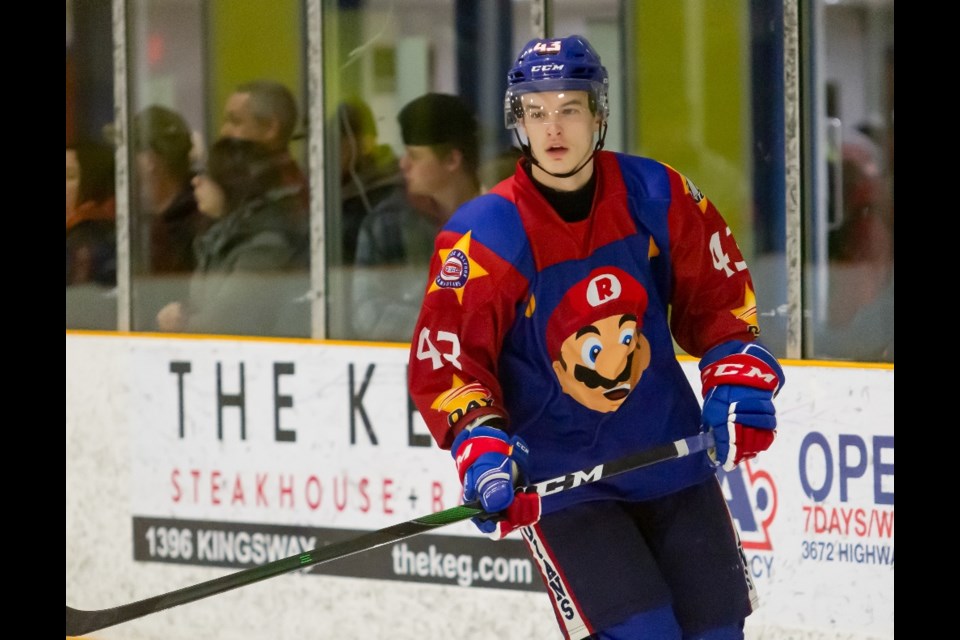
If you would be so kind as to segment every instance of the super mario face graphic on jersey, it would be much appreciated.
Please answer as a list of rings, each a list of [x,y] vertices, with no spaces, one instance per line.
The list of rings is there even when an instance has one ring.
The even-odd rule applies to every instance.
[[[562,299],[551,316],[547,328],[547,344],[554,370],[563,391],[585,407],[600,412],[611,412],[617,410],[633,389],[650,362],[650,344],[641,331],[648,298],[645,288],[626,272],[614,267],[603,267],[595,270],[571,289]]]

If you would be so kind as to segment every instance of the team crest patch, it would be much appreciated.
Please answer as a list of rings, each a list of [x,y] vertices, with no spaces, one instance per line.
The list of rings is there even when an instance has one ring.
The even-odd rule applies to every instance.
[[[428,295],[436,291],[447,290],[452,291],[456,294],[458,301],[462,304],[466,284],[470,281],[490,275],[475,259],[471,259],[471,238],[472,232],[468,231],[449,249],[440,249],[438,253],[442,263],[438,274],[431,283],[427,291]]]
[[[470,272],[470,264],[468,256],[462,251],[458,249],[453,249],[449,254],[441,267],[440,272],[435,279],[436,286],[443,288],[456,288],[463,287],[469,278]]]

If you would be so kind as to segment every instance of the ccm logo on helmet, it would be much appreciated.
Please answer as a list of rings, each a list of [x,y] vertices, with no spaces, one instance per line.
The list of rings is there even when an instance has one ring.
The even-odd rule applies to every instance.
[[[546,64],[542,65],[535,65],[531,67],[531,72],[543,72],[560,71],[564,68],[564,64]]]

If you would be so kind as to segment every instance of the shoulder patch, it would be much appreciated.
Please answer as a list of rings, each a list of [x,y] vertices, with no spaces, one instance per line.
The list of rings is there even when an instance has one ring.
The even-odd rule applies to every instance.
[[[477,263],[475,259],[470,256],[471,231],[467,231],[456,243],[452,248],[439,250],[439,255],[441,262],[440,270],[427,290],[427,295],[439,290],[453,290],[456,294],[458,300],[462,305],[464,288],[470,280],[490,275],[487,271]]]
[[[690,179],[684,176],[684,178],[686,189],[693,199],[695,203],[699,204],[703,199],[704,197],[702,193]]]

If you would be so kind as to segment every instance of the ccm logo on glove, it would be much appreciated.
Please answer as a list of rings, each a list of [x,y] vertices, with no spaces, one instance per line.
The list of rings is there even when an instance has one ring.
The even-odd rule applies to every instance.
[[[780,385],[780,378],[771,366],[754,356],[745,354],[733,354],[701,370],[701,378],[705,391],[719,384],[741,384],[772,391],[777,390]]]
[[[782,387],[784,376],[781,366],[773,355],[759,344],[734,341],[716,347],[706,354],[700,363],[703,399],[704,397],[702,427],[714,431],[718,463],[728,472],[743,460],[751,459],[771,445],[775,437],[777,424],[773,399]]]

